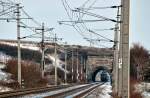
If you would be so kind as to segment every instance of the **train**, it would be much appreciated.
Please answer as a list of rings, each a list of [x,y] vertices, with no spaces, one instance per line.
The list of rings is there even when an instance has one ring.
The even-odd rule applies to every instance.
[[[99,78],[101,78],[101,82],[110,82],[110,74],[109,76],[108,72],[104,71],[101,73],[101,77]]]

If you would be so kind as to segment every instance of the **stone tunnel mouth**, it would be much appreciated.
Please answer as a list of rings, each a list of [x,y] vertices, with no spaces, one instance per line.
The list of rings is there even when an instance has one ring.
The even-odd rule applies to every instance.
[[[92,81],[95,82],[110,82],[111,84],[111,76],[110,71],[107,67],[103,66],[99,66],[97,67],[96,67],[92,74]],[[99,77],[100,79],[99,80],[95,79],[99,76],[97,75],[101,76]]]

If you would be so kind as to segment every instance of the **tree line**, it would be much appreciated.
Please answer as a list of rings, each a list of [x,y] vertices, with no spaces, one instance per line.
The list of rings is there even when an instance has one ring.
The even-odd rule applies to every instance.
[[[137,43],[133,44],[133,45],[130,50],[130,73],[131,77],[137,80],[142,81],[150,81],[150,55],[148,50],[141,45]]]

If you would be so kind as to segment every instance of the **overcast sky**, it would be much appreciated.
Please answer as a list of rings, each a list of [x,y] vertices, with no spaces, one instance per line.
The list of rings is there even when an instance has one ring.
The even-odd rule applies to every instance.
[[[131,15],[130,22],[131,20],[130,27],[130,35],[131,43],[136,42],[138,42],[145,46],[146,48],[150,50],[150,43],[149,45],[150,40],[149,35],[150,37],[150,31],[149,27],[150,25],[150,14],[149,10],[150,8],[149,3],[150,5],[150,0],[130,0],[131,2]]]
[[[60,25],[56,22],[59,21],[64,20],[68,20],[68,17],[62,4],[61,0],[20,0],[21,4],[23,5],[25,10],[30,16],[34,17],[37,21],[41,23],[44,22],[47,27],[53,27],[55,28],[54,32],[58,34],[58,36],[64,38],[64,41],[66,41],[70,44],[75,44],[88,45],[90,44],[83,39],[83,38],[76,30],[69,26],[64,25]],[[150,5],[150,0],[129,0],[131,1],[130,18],[130,44],[132,44],[134,42],[138,42],[145,46],[146,48],[150,49],[150,45],[149,44],[150,40],[149,36],[150,16],[149,10],[150,8],[149,3]],[[1,33],[0,39],[16,39],[16,27],[15,23],[8,23],[4,21],[1,21],[0,25],[1,29],[0,33]],[[98,6],[102,7],[100,6],[118,5],[120,0],[97,0],[97,1],[94,6],[98,7]],[[101,23],[93,24],[91,23],[86,25],[90,28],[98,29],[98,25],[100,29],[103,28],[112,28],[114,25],[114,23]],[[117,11],[111,10],[105,10],[101,11],[97,10],[93,13],[95,13],[106,16],[110,18],[115,18],[116,12]],[[67,0],[69,4],[72,8],[79,7],[87,0]],[[103,32],[97,32],[103,35],[109,37],[107,38],[113,39],[113,31],[107,31]],[[23,36],[30,34],[32,32],[26,31],[21,29],[22,35]],[[87,35],[93,37],[94,39],[93,35]],[[84,17],[88,19],[90,17]],[[26,23],[27,23],[31,24],[27,21]],[[90,0],[93,1],[95,0]]]

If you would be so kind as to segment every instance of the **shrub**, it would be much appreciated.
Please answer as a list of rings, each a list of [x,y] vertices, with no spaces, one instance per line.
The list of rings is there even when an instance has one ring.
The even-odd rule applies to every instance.
[[[40,65],[38,65],[34,63],[28,61],[24,61],[22,62],[21,63],[21,68],[22,80],[24,80],[24,86],[27,88],[42,86],[46,85],[47,83],[48,82],[43,79],[42,78],[41,76]],[[13,78],[16,82],[17,80],[17,76],[18,72],[17,69],[18,71],[17,67],[18,68],[17,64],[17,60],[13,59],[14,60],[9,60],[6,65],[6,68],[3,70],[5,71],[12,74],[12,80]]]
[[[134,85],[140,82],[135,79],[136,78],[130,77],[130,98],[142,98],[141,94],[137,92],[135,92],[135,90]]]

